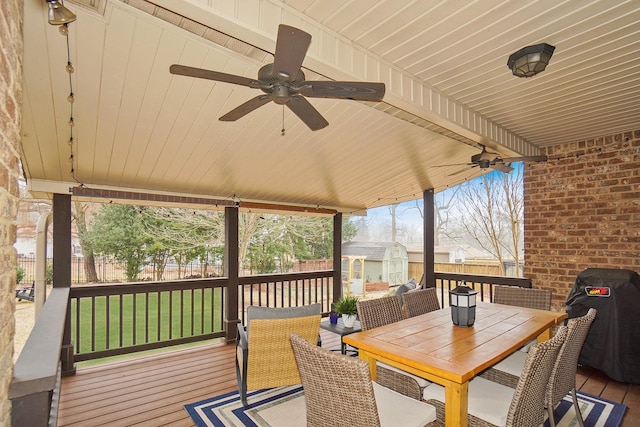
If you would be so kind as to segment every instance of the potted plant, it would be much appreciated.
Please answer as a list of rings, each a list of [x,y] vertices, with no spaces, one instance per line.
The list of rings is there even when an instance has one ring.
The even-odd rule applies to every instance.
[[[342,315],[343,322],[345,327],[349,328],[353,327],[357,317],[357,307],[358,297],[351,295],[346,295],[336,302],[334,308],[335,312]]]

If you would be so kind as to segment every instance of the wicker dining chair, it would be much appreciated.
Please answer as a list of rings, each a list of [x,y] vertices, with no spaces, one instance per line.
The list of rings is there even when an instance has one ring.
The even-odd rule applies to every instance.
[[[560,349],[565,341],[567,334],[567,327],[562,325],[551,339],[541,343],[534,344],[528,353],[521,377],[515,389],[478,377],[470,381],[468,389],[468,406],[469,410],[468,423],[469,427],[492,427],[496,426],[517,427],[539,427],[544,421],[545,413],[544,402],[549,377]],[[425,389],[424,400],[436,407],[438,422],[444,423],[444,387],[433,383]]]
[[[524,288],[516,286],[510,286],[496,285],[493,291],[493,302],[495,303],[550,311],[551,305],[552,291],[545,289]],[[497,364],[480,374],[484,378],[515,388],[521,371],[526,358],[526,354],[529,349],[536,341],[532,341]]]
[[[239,326],[236,343],[236,371],[239,390],[243,405],[247,406],[247,391],[266,388],[300,384],[300,378],[290,341],[290,334],[296,333],[313,344],[317,343],[319,334],[321,315],[321,304],[312,304],[304,306],[289,308],[275,308],[252,306],[247,307],[247,325],[246,330]]]
[[[530,308],[544,310],[550,310],[552,294],[551,290],[543,289],[526,288],[514,286],[495,285],[493,292],[493,303],[502,304]]]
[[[395,296],[385,297],[367,300],[359,300],[357,304],[358,316],[363,331],[397,322],[403,319],[399,298]],[[378,362],[376,365],[376,382],[383,386],[418,400],[422,399],[422,390],[431,383],[424,379],[408,373],[384,363]]]
[[[412,291],[402,294],[402,310],[407,318],[418,316],[429,312],[438,310],[441,308],[437,297],[437,288],[428,288],[426,289],[421,289]]]
[[[584,316],[567,320],[568,332],[566,341],[560,351],[549,381],[546,392],[545,405],[547,409],[551,427],[555,427],[555,422],[553,410],[560,401],[570,392],[572,396],[573,404],[580,427],[584,427],[582,416],[577,400],[576,389],[576,376],[579,356],[585,340],[591,326],[596,317],[597,309],[591,308]]]
[[[335,353],[313,345],[296,334],[292,334],[290,338],[304,390],[307,427],[380,426],[438,426],[435,422],[436,412],[433,406],[397,393],[372,382],[368,363],[360,359]]]

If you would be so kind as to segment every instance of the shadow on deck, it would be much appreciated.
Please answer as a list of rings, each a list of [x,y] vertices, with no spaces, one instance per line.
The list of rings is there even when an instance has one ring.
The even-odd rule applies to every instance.
[[[58,426],[166,426],[194,426],[182,405],[217,395],[237,390],[234,361],[235,346],[217,341],[186,349],[175,350],[87,367],[78,368],[76,376],[63,378],[58,421]],[[623,384],[610,380],[600,372],[587,369],[580,369],[577,378],[578,389],[614,401],[625,403],[629,408],[623,420],[622,427],[640,426],[640,386]],[[323,347],[338,350],[340,342],[337,335],[321,330]]]

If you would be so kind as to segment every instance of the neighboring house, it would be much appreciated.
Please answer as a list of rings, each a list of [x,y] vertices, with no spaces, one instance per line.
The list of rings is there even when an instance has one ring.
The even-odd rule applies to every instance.
[[[409,259],[406,247],[398,243],[386,242],[357,242],[353,241],[342,244],[342,251],[343,259],[358,261],[363,259],[364,265],[364,273],[362,278],[365,283],[370,282],[387,282],[391,285],[398,285],[404,283],[408,280],[408,267]],[[343,272],[347,272],[350,270],[343,267]],[[360,271],[356,269],[353,271]]]

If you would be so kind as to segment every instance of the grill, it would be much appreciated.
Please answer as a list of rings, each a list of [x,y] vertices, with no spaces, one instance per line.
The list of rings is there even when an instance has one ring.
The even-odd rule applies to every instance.
[[[591,308],[595,308],[598,312],[589,332],[580,354],[579,363],[600,370],[612,379],[622,382],[640,384],[640,277],[635,271],[618,269],[588,268],[577,276],[575,283],[566,300],[566,309],[569,318],[582,316]]]

